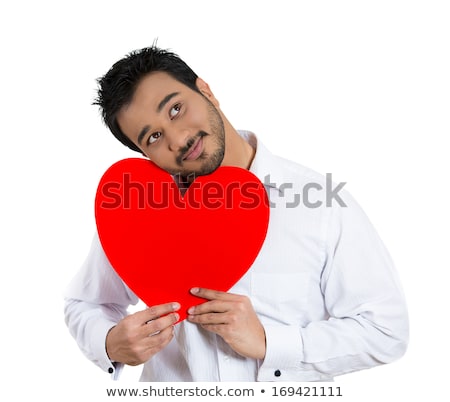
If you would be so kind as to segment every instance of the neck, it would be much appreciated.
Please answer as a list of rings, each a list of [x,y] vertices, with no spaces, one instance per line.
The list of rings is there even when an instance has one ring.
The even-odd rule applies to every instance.
[[[254,158],[255,150],[246,140],[241,137],[235,129],[230,126],[226,128],[225,141],[225,153],[224,158],[222,162],[222,166],[233,166],[242,168],[248,170]]]

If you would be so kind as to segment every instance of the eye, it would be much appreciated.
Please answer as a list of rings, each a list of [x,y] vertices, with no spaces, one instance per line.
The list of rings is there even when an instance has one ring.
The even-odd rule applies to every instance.
[[[171,119],[175,118],[177,116],[181,109],[181,104],[178,103],[171,108],[169,112],[169,115]]]
[[[148,144],[149,145],[157,141],[160,137],[162,135],[161,132],[156,132],[152,134],[149,137],[147,142]]]

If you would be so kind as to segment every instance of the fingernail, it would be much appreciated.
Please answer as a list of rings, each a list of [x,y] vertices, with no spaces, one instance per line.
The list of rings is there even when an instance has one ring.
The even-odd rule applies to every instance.
[[[172,309],[175,311],[179,309],[181,307],[179,303],[175,302],[176,303],[172,303]]]
[[[175,321],[176,323],[178,321],[180,317],[179,314],[175,313],[174,315]]]
[[[193,294],[197,294],[198,293],[200,289],[197,287],[195,287],[191,289],[191,293]]]
[[[189,308],[187,312],[189,313],[187,314],[193,314],[195,309],[196,308],[193,307]]]

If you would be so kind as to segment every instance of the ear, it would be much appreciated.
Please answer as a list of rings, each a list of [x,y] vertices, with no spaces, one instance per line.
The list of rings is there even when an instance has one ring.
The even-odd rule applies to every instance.
[[[198,77],[196,81],[196,83],[197,87],[204,96],[213,103],[214,106],[219,107],[219,103],[217,99],[215,97],[209,86],[204,80],[199,77]]]

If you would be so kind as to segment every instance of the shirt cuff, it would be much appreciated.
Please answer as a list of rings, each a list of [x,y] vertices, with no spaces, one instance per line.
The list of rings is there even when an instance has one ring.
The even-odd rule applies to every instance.
[[[103,370],[110,374],[111,374],[112,379],[117,380],[124,364],[114,362],[114,363],[110,360],[107,354],[106,349],[106,337],[108,333],[117,323],[112,321],[106,320],[96,320],[95,324],[94,324],[92,333],[97,334],[93,338],[92,350],[93,354],[96,358],[95,363]]]
[[[277,326],[268,325],[264,326],[266,338],[266,355],[259,369],[257,381],[295,381],[299,371],[302,367],[303,353],[303,344],[300,329],[296,326],[281,325]]]

